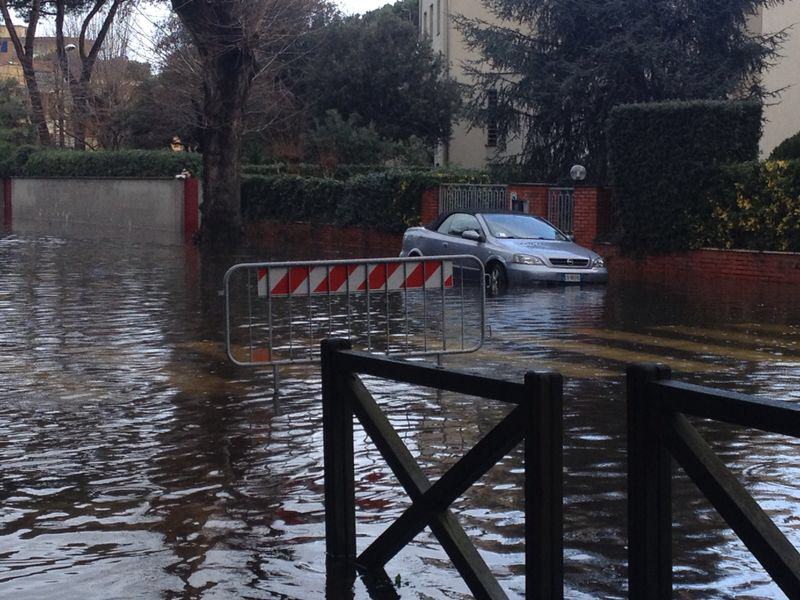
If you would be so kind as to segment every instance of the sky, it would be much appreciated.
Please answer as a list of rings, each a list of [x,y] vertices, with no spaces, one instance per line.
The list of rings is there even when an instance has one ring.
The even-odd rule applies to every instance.
[[[363,13],[380,7],[390,2],[387,0],[342,0],[337,3],[345,14]]]

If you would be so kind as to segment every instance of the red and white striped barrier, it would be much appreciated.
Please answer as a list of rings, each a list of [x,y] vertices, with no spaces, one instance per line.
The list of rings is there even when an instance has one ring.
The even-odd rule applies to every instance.
[[[276,296],[307,296],[311,294],[323,294],[377,291],[397,291],[411,289],[440,289],[453,287],[453,261],[398,261],[372,264],[351,264],[317,265],[262,268],[258,269],[257,292],[259,297]]]

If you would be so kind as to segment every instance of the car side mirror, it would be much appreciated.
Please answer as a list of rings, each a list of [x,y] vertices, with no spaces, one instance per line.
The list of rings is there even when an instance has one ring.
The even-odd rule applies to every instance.
[[[483,242],[483,236],[478,232],[474,230],[465,230],[461,235],[462,238],[473,241],[478,242]]]

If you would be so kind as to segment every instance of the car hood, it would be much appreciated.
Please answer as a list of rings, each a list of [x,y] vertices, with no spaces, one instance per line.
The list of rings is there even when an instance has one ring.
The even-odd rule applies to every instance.
[[[577,257],[593,259],[599,255],[573,242],[545,240],[517,240],[507,239],[505,240],[496,240],[497,245],[522,254],[543,255],[550,257]]]

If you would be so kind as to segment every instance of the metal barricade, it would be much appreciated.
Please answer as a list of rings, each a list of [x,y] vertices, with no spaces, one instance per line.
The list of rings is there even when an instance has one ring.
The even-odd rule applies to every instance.
[[[399,357],[457,354],[477,351],[483,346],[485,321],[484,266],[475,256],[459,256],[239,264],[230,268],[224,276],[226,346],[229,359],[241,366],[272,366],[319,362],[319,342],[324,338],[337,337],[350,339],[355,349]]]

